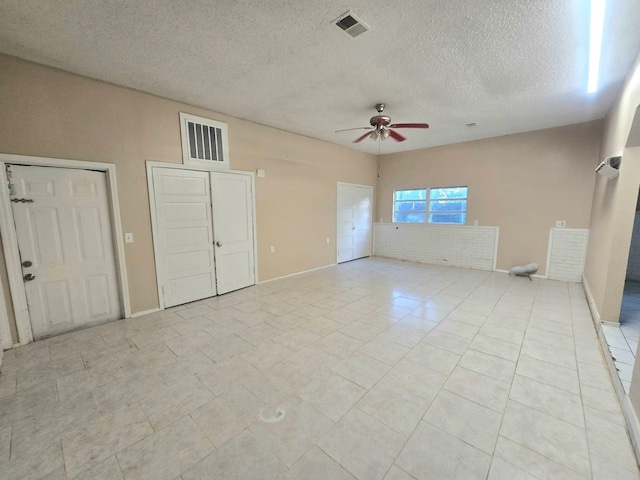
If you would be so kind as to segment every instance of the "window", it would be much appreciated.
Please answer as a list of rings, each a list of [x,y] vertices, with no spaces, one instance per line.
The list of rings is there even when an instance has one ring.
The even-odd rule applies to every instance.
[[[427,189],[417,189],[415,190],[398,190],[395,192],[394,205],[394,213],[393,222],[402,222],[421,223],[425,222],[426,215],[427,193]]]
[[[442,188],[399,190],[395,191],[394,198],[394,207],[393,222],[421,223],[465,224],[466,220],[467,197],[468,187],[442,187]]]
[[[443,223],[464,224],[466,220],[467,194],[468,187],[448,187],[444,188],[434,188],[430,189],[429,212],[429,223]]]

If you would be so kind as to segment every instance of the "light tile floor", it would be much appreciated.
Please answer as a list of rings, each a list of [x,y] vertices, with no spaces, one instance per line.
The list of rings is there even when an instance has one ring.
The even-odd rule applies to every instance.
[[[639,479],[637,464],[580,284],[511,277],[502,274],[373,258],[361,260],[273,282],[144,317],[121,321],[45,340],[7,352],[0,377],[0,476],[3,480],[48,479],[334,479]]]
[[[625,284],[621,309],[620,320],[620,326],[615,326],[603,325],[603,331],[621,381],[627,394],[628,394],[631,383],[631,379],[640,337],[640,282],[627,280]]]

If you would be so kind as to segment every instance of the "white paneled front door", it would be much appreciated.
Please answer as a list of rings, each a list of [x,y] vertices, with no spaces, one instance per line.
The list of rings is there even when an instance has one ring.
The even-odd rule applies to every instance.
[[[153,168],[153,184],[157,226],[156,243],[158,263],[156,267],[161,279],[165,308],[216,295],[210,187],[209,172],[164,168]]]
[[[344,262],[371,255],[371,230],[373,195],[373,188],[369,186],[363,186],[350,184],[338,183],[337,206],[337,235],[338,263]]]
[[[222,294],[255,284],[253,214],[253,201],[251,177],[247,175],[228,173],[211,172],[211,180],[215,245],[216,277],[218,294]]]
[[[60,168],[12,165],[8,167],[13,187],[12,207],[25,283],[25,289],[34,339],[38,339],[73,330],[81,327],[121,318],[121,305],[119,297],[105,172]]]

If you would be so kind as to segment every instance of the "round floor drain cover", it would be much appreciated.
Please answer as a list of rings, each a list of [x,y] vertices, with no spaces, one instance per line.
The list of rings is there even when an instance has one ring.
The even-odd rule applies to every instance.
[[[260,420],[267,423],[272,423],[277,422],[283,419],[286,412],[284,408],[280,406],[270,406],[263,408],[260,412]]]

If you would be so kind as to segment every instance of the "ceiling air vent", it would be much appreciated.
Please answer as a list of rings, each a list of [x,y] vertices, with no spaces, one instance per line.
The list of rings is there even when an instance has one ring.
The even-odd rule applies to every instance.
[[[338,27],[353,37],[356,37],[364,33],[371,28],[350,11],[345,13],[338,18],[334,22]]]

